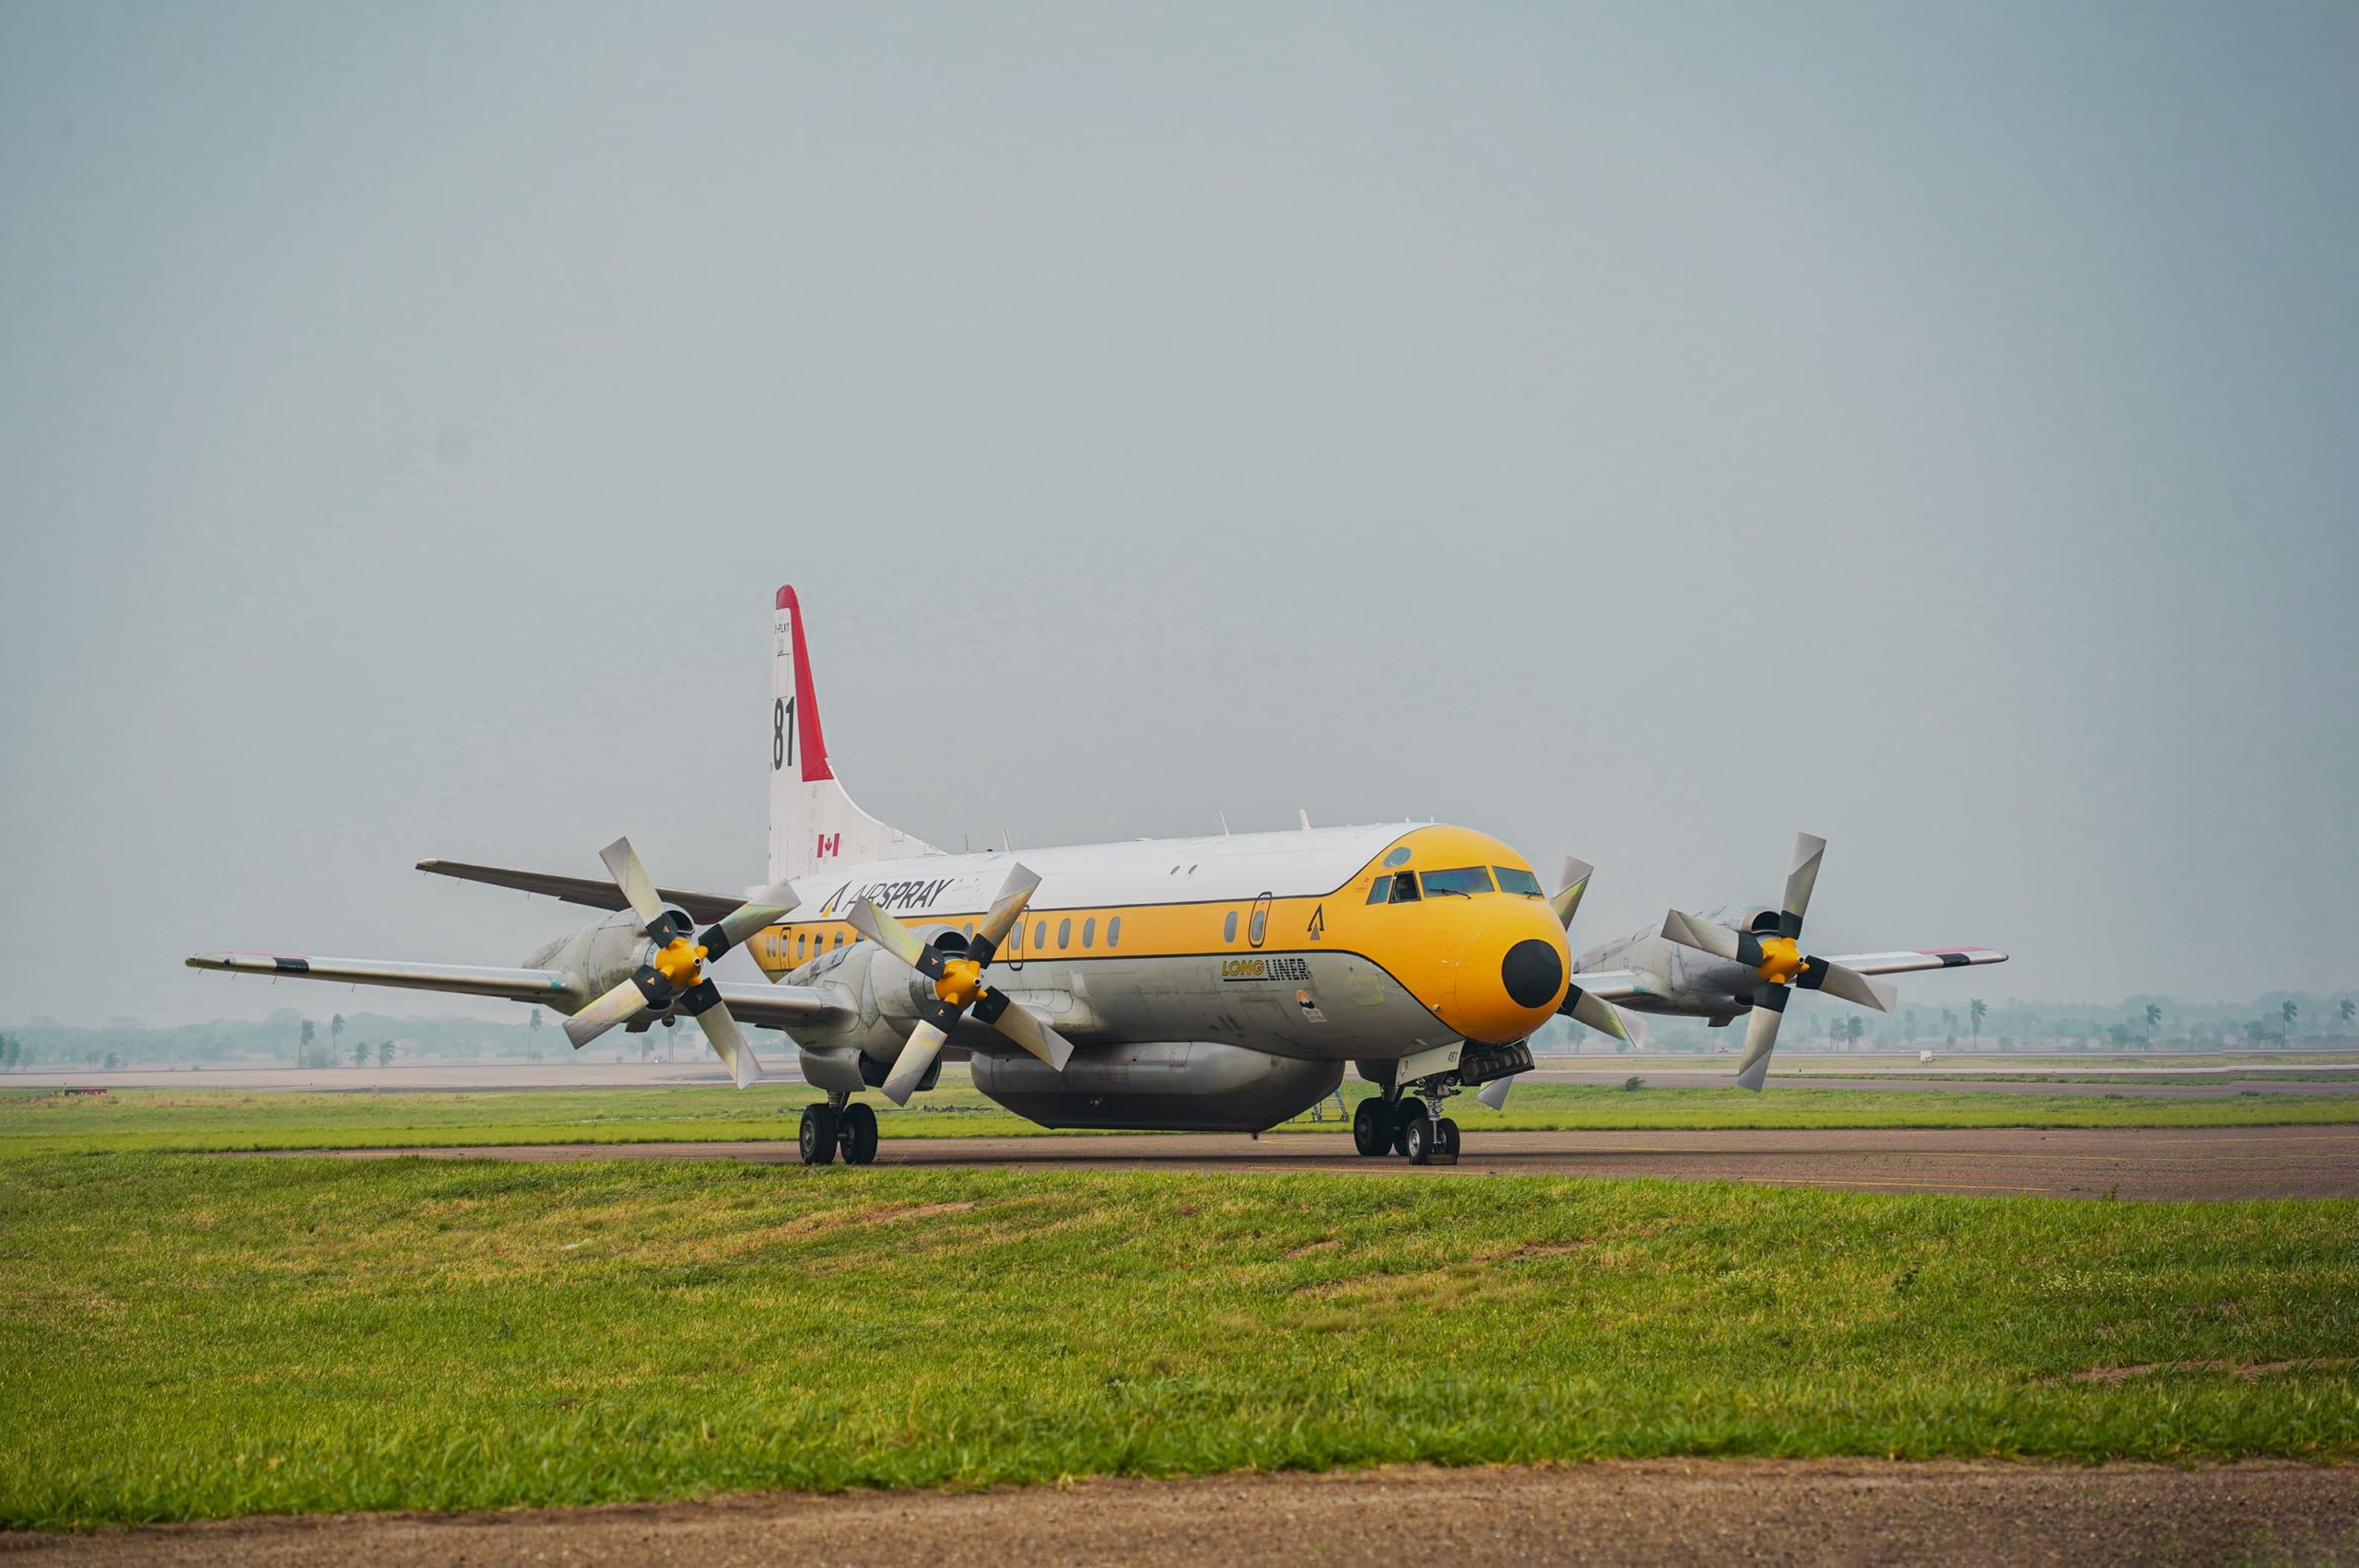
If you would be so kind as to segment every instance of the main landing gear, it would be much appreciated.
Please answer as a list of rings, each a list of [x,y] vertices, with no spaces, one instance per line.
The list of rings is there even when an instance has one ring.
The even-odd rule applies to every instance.
[[[863,1103],[849,1102],[848,1096],[831,1095],[828,1102],[809,1104],[803,1110],[798,1141],[802,1163],[808,1166],[831,1164],[840,1153],[847,1164],[864,1165],[874,1162],[878,1149],[878,1125],[874,1108]]]
[[[1456,1164],[1461,1147],[1460,1129],[1452,1119],[1436,1114],[1435,1103],[1411,1094],[1393,1099],[1372,1096],[1360,1102],[1354,1115],[1353,1133],[1356,1151],[1364,1157],[1378,1157],[1389,1153],[1403,1155],[1414,1164]]]

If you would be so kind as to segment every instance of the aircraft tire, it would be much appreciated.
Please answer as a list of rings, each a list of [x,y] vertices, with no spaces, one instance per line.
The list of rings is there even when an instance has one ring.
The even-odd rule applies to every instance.
[[[856,1165],[867,1165],[874,1162],[878,1149],[879,1136],[877,1119],[872,1107],[865,1103],[854,1102],[846,1106],[840,1116],[839,1142],[845,1162]]]
[[[1424,1165],[1429,1163],[1436,1152],[1438,1134],[1435,1121],[1425,1113],[1421,1112],[1408,1120],[1401,1135],[1405,1155],[1412,1165]]]
[[[1453,1159],[1461,1153],[1461,1133],[1459,1126],[1451,1119],[1445,1117],[1436,1122],[1439,1151]]]
[[[803,1112],[799,1133],[799,1147],[802,1163],[806,1165],[819,1165],[833,1163],[839,1151],[839,1138],[836,1115],[831,1107],[823,1102],[806,1105]]]
[[[1362,1100],[1355,1112],[1353,1122],[1353,1138],[1356,1153],[1364,1157],[1379,1157],[1390,1152],[1393,1140],[1388,1107],[1379,1097]]]
[[[1391,1133],[1391,1149],[1397,1154],[1407,1155],[1406,1133],[1410,1121],[1428,1115],[1427,1109],[1422,1101],[1413,1096],[1405,1096],[1394,1106]]]

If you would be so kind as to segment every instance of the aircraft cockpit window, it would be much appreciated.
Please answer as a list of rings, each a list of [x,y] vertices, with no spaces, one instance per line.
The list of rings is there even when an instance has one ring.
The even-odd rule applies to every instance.
[[[1413,856],[1409,846],[1402,845],[1395,848],[1385,858],[1383,864],[1387,867],[1397,867],[1406,862]]]
[[[1387,874],[1374,878],[1367,902],[1372,906],[1389,902],[1393,880],[1392,875]]]
[[[1421,895],[1416,873],[1412,871],[1403,870],[1394,876],[1390,896],[1390,903],[1398,904],[1419,901]]]
[[[1536,876],[1530,871],[1513,867],[1501,866],[1494,868],[1501,891],[1536,898],[1543,896],[1541,885]]]
[[[1482,865],[1426,872],[1423,879],[1426,893],[1429,895],[1470,895],[1494,891],[1494,886],[1489,870]]]

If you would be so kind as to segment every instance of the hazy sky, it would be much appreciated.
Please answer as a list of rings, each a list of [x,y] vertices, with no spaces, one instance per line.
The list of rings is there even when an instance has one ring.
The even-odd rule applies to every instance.
[[[427,855],[597,874],[597,847],[627,830],[662,880],[734,889],[761,876],[770,593],[801,588],[835,763],[865,807],[937,843],[1078,840],[1430,814],[1500,832],[1550,872],[1567,850],[1600,864],[1577,946],[1658,919],[1666,905],[1774,897],[1796,828],[1830,837],[1812,946],[2004,945],[2009,969],[1902,983],[1904,1000],[2222,996],[2359,984],[2351,912],[2359,874],[2359,10],[2349,5],[941,7],[14,4],[0,7],[0,809],[6,825],[0,1017],[185,1019],[353,1005],[343,991],[186,972],[183,954],[224,946],[509,964],[578,918],[569,907],[416,874]]]

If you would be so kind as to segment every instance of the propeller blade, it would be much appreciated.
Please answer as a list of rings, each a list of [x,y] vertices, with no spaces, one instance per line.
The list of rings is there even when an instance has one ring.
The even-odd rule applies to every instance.
[[[912,931],[864,896],[858,901],[847,917],[848,922],[863,936],[930,978],[940,978],[940,955]]]
[[[1594,868],[1586,862],[1567,855],[1564,863],[1562,887],[1549,901],[1563,927],[1569,930]]]
[[[660,1006],[671,1000],[671,986],[649,965],[584,1007],[567,1020],[563,1028],[571,1045],[578,1050],[617,1024],[624,1023],[650,1006]]]
[[[651,933],[668,912],[627,837],[618,839],[601,851],[601,859],[629,906]]]
[[[946,1036],[945,1032],[930,1020],[921,1019],[913,1029],[883,1086],[883,1094],[897,1106],[906,1106],[932,1066]]]
[[[1789,938],[1799,938],[1827,841],[1810,834],[1797,834],[1793,860],[1786,883],[1781,909],[1780,934]]]
[[[1711,921],[1673,909],[1668,912],[1661,930],[1661,936],[1670,941],[1731,962],[1746,963],[1749,968],[1759,962],[1758,954],[1749,964],[1744,957],[1744,935]]]
[[[1487,1082],[1477,1094],[1477,1100],[1494,1111],[1502,1111],[1510,1089],[1520,1074],[1513,1074]]]
[[[1013,868],[970,945],[967,955],[980,963],[988,965],[1005,938],[1023,915],[1040,882],[1039,874],[1019,863]]]
[[[1738,1086],[1756,1093],[1764,1088],[1770,1056],[1774,1048],[1786,1003],[1791,992],[1784,986],[1763,986],[1757,989],[1755,1006],[1749,1017],[1745,1041],[1745,1052],[1735,1081]]]
[[[716,990],[709,1003],[697,1008],[692,1014],[712,1047],[731,1072],[736,1087],[745,1089],[762,1075],[760,1065],[744,1034]],[[688,997],[711,988],[709,980],[693,989]]]
[[[1074,1048],[1056,1030],[996,989],[986,988],[972,1007],[973,1017],[991,1026],[1054,1070],[1062,1073]]]
[[[1804,989],[1817,989],[1849,1002],[1890,1013],[1896,1002],[1895,987],[1825,959],[1810,958],[1795,983]]]
[[[780,919],[796,907],[800,901],[791,886],[783,883],[766,889],[698,935],[698,942],[708,950],[708,960],[716,960],[757,932]]]
[[[1608,1001],[1581,990],[1577,983],[1569,988],[1566,1002],[1560,1006],[1559,1012],[1569,1015],[1579,1022],[1610,1037],[1636,1045],[1636,1041],[1625,1023],[1624,1015]]]

